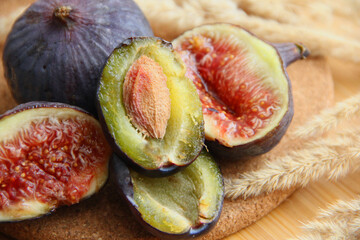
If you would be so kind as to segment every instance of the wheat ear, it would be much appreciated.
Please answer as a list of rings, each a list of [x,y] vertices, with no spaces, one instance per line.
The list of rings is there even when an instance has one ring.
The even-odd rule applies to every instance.
[[[284,20],[285,17],[278,18],[265,12],[259,14],[259,16],[248,14],[240,7],[242,0],[226,0],[222,1],[214,0],[182,0],[184,1],[170,0],[167,1],[159,0],[148,1],[144,0],[136,0],[150,22],[156,35],[171,39],[177,36],[186,30],[202,24],[220,22],[227,22],[239,25],[249,30],[268,41],[277,42],[289,41],[294,42],[301,42],[307,46],[311,51],[313,55],[318,55],[333,56],[345,60],[360,62],[360,44],[357,38],[347,37],[332,31],[327,31],[322,28],[306,24],[295,25],[287,22],[283,23],[278,21]],[[294,18],[290,8],[289,11],[282,11],[281,15],[285,15]],[[276,4],[277,9],[271,11],[278,13],[276,10],[284,9],[282,5]],[[310,15],[308,22],[314,20]],[[299,1],[291,3],[296,6]],[[345,2],[342,6],[349,6]],[[272,9],[275,5],[272,3]]]
[[[245,198],[271,192],[277,190],[287,189],[293,186],[306,186],[310,181],[314,181],[322,177],[326,177],[330,180],[334,180],[347,174],[351,170],[356,171],[360,166],[360,148],[358,144],[360,141],[360,129],[353,131],[347,131],[340,133],[335,137],[324,138],[319,140],[310,142],[305,145],[303,149],[292,152],[285,156],[279,158],[274,161],[267,161],[263,167],[257,170],[243,173],[238,179],[225,179],[225,191],[226,197],[234,199],[240,196]]]
[[[335,127],[343,120],[350,119],[350,118],[360,114],[360,94],[357,94],[349,98],[336,104],[334,107],[323,110],[321,113],[315,116],[304,125],[298,128],[294,131],[292,136],[296,138],[306,138],[310,137],[327,132],[331,129]]]
[[[322,210],[315,220],[311,221],[307,223],[302,226],[303,231],[303,235],[297,237],[296,239],[304,240],[311,239],[355,239],[359,239],[360,235],[360,196],[352,200],[348,201],[339,201],[335,204],[330,206],[328,209]]]

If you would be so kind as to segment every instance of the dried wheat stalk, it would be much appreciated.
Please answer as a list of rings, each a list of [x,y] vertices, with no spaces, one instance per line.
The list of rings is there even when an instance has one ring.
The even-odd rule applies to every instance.
[[[360,9],[360,2],[356,1],[357,0],[351,1],[348,0],[344,1],[320,0],[322,1],[306,0],[299,1],[297,0],[276,0],[269,1],[247,0],[235,0],[238,6],[250,15],[255,15],[263,18],[276,20],[277,22],[297,25],[312,24],[315,22],[323,23],[325,27],[331,26],[335,17],[357,20],[359,19],[358,12]],[[345,30],[347,34],[359,37],[359,33],[350,32],[351,28],[346,28],[342,29]]]
[[[350,201],[339,201],[335,204],[324,210],[320,212],[319,216],[317,216],[315,220],[309,222],[303,225],[303,235],[297,237],[296,239],[302,240],[315,239],[345,239],[349,240],[354,239],[359,239],[360,235],[360,195],[358,197]]]
[[[245,173],[238,179],[228,179],[225,181],[226,185],[226,196],[232,198],[236,198],[241,195],[245,198],[280,189],[285,189],[295,185],[305,186],[309,182],[324,176],[331,180],[344,175],[348,172],[350,168],[357,169],[360,165],[360,147],[356,145],[360,140],[360,129],[340,133],[335,137],[325,138],[307,143],[303,149],[280,158],[273,162],[267,162],[263,168],[253,172]],[[307,123],[297,129],[292,135],[294,138],[307,138],[322,133],[326,132],[338,125],[342,120],[351,118],[360,114],[360,94],[356,95],[336,104],[334,107],[324,110]]]
[[[321,219],[329,218],[336,219],[347,219],[345,218],[351,217],[355,214],[359,216],[360,218],[360,196],[358,196],[358,197],[350,201],[339,201],[335,204],[326,209],[321,212],[318,218]]]
[[[340,133],[335,137],[329,137],[307,143],[303,149],[292,152],[271,162],[267,162],[263,167],[257,170],[243,173],[238,179],[225,179],[225,191],[226,197],[234,199],[240,196],[245,198],[271,192],[276,190],[287,189],[293,186],[306,186],[310,181],[314,181],[322,177],[326,177],[330,180],[334,180],[345,175],[351,170],[356,171],[360,166],[360,147],[358,143],[360,142],[360,129]]]
[[[359,40],[360,36],[354,29],[360,25],[360,19],[357,14],[360,7],[357,2],[343,1],[334,3],[328,0],[324,4],[321,0],[309,1],[297,1],[291,0],[281,1],[261,2],[249,0],[226,0],[222,1],[214,0],[166,0],[168,1],[158,0],[149,1],[145,0],[135,0],[139,5],[149,20],[156,34],[167,39],[171,39],[177,36],[186,30],[202,24],[218,22],[227,22],[237,24],[248,29],[263,38],[270,41],[277,42],[283,41],[302,42],[312,51],[313,55],[335,56],[341,59],[360,62],[360,44]],[[351,27],[343,24],[341,28],[335,28],[343,34],[333,31],[334,27],[332,19],[342,18],[340,22],[346,22],[355,26]],[[337,10],[340,4],[343,10]]]
[[[360,3],[357,1],[306,0],[300,1],[290,0],[266,1],[244,0],[226,0],[222,1],[214,0],[154,0],[150,1],[146,0],[135,0],[144,12],[149,20],[156,34],[169,40],[177,36],[186,30],[202,24],[218,22],[227,22],[237,24],[248,29],[263,38],[270,41],[279,42],[289,41],[296,42],[302,42],[311,50],[313,55],[335,56],[341,59],[360,62],[360,32],[351,27],[344,24],[339,29],[345,34],[340,34],[332,31],[333,27],[332,23],[334,18],[340,18],[342,23],[345,22],[351,23],[358,27],[360,24],[360,19],[358,13],[360,9]],[[20,13],[26,7],[24,6],[4,17],[0,19],[0,34],[4,34],[9,30],[12,22]],[[321,23],[321,26],[315,26],[314,23]]]
[[[337,126],[342,120],[349,119],[355,116],[360,115],[360,93],[353,96],[341,102],[337,103],[334,107],[324,110],[319,114],[314,117],[304,125],[300,127],[295,130],[292,136],[296,138],[307,138],[312,137],[318,134],[324,133]]]

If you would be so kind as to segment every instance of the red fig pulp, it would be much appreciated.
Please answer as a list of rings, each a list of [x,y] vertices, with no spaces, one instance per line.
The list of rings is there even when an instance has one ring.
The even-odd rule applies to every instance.
[[[83,111],[65,104],[43,103],[27,103],[7,112],[0,117],[0,221],[8,221],[19,220],[36,217],[49,212],[61,205],[70,205],[78,202],[85,197],[89,196],[98,191],[106,181],[108,161],[111,154],[111,150],[105,139],[99,123],[92,117]]]

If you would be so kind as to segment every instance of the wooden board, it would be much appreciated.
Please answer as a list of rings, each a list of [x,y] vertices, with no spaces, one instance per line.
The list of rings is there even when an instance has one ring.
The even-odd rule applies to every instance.
[[[224,239],[225,240],[286,240],[301,234],[301,229],[302,223],[312,220],[318,213],[321,208],[325,208],[330,204],[334,203],[338,200],[350,200],[360,195],[360,176],[358,172],[350,175],[336,183],[331,183],[327,181],[322,181],[310,184],[307,188],[297,190],[294,194],[268,215],[263,218],[252,225]]]
[[[89,216],[95,211],[86,209],[90,206],[96,206],[103,203],[109,204],[109,200],[104,200],[105,192],[112,196],[112,187],[108,186],[105,190],[93,198],[74,207],[61,209],[53,215],[38,220],[25,223],[6,225],[2,224],[0,228],[20,239],[65,239],[64,235],[58,235],[60,231],[70,239],[77,239],[81,237],[92,239],[98,238],[107,239],[115,238],[115,232],[124,227],[117,228],[118,223],[111,223],[112,227],[106,226],[107,221],[94,229],[94,221],[89,221]],[[293,82],[295,101],[295,112],[304,114],[305,116],[297,114],[291,127],[304,123],[308,112],[314,113],[332,102],[333,88],[329,67],[324,59],[310,59],[306,61],[297,63],[288,69]],[[218,239],[242,228],[266,214],[279,204],[291,194],[293,190],[277,193],[248,201],[225,202],[224,212],[217,227],[208,238]],[[297,231],[290,230],[292,225],[296,230],[299,224],[290,225],[288,218],[297,222],[296,213],[302,213],[299,207],[308,206],[311,211],[306,211],[310,216],[314,216],[317,201],[304,201],[308,204],[302,204],[302,200],[297,201],[300,193],[300,200],[309,196],[301,192],[305,190],[299,190],[292,197],[268,216],[274,215],[273,219],[267,220],[267,216],[234,236],[229,237],[229,239],[259,239],[263,235],[265,239],[280,239],[277,234],[276,229],[284,229],[285,237],[287,232],[293,234]],[[0,98],[5,97],[0,101],[1,111],[10,106],[14,105],[2,80],[0,84]],[[264,158],[273,158],[284,153],[288,146],[296,147],[285,139],[271,154],[264,156]],[[330,199],[332,188],[327,189],[331,191],[317,195],[318,187],[311,191],[310,186],[310,196],[314,196],[322,202]],[[238,171],[256,167],[262,162],[260,158],[237,167]],[[79,212],[84,213],[86,214],[80,216],[84,221],[77,224],[83,224],[83,227],[76,226],[72,227],[74,218],[71,212]],[[136,231],[135,235],[141,238],[148,239],[152,238],[136,227],[127,231]],[[125,214],[114,213],[119,218],[125,218],[127,225],[128,213],[125,209]],[[226,176],[234,176],[238,173],[227,172],[225,168],[233,168],[224,164]],[[293,198],[298,205],[286,207]],[[110,204],[117,204],[117,196],[111,200]],[[107,219],[108,215],[101,215],[100,222]],[[3,1],[2,4],[9,2],[13,5],[17,1]],[[63,220],[52,222],[54,218],[63,218]],[[98,208],[98,212],[104,212],[102,208]],[[322,91],[321,95],[317,94],[320,88]],[[18,1],[22,4],[30,1]],[[130,222],[129,226],[137,226]],[[360,188],[355,187],[353,192]],[[107,231],[114,228],[113,232]],[[124,239],[130,239],[126,235]],[[66,216],[69,211],[71,215]],[[334,191],[341,194],[341,191]],[[68,224],[60,225],[67,222]],[[54,225],[58,230],[54,229]]]

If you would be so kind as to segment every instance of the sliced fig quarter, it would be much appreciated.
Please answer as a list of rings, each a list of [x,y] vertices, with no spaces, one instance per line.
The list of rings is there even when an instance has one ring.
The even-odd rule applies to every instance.
[[[79,108],[64,104],[41,102],[32,102],[20,105],[0,116],[0,222],[9,221],[15,221],[33,218],[49,213],[62,205],[71,205],[77,203],[82,199],[90,196],[99,190],[107,180],[108,174],[108,162],[112,152],[106,140],[101,127],[97,120]]]
[[[164,239],[174,239],[193,238],[201,235],[209,231],[216,223],[220,216],[224,197],[223,179],[219,168],[209,153],[202,151],[198,158],[186,168],[179,172],[171,176],[160,178],[151,178],[143,175],[126,167],[124,163],[116,159],[111,162],[113,176],[112,177],[118,187],[120,194],[125,198],[136,218],[149,232],[158,237]]]
[[[149,176],[163,176],[172,174],[193,162],[200,152],[204,143],[204,134],[202,109],[200,100],[195,87],[191,80],[185,76],[186,72],[186,67],[178,55],[174,52],[171,44],[158,38],[139,37],[127,39],[111,54],[103,70],[97,94],[99,117],[112,144],[115,151],[119,157],[138,171]]]
[[[210,150],[216,157],[229,160],[236,160],[248,156],[255,156],[271,150],[280,140],[285,133],[293,117],[293,104],[291,86],[285,67],[295,60],[306,57],[309,53],[302,45],[289,43],[283,44],[270,44],[261,40],[242,28],[229,24],[214,24],[201,26],[188,31],[173,41],[174,47],[188,67],[187,76],[192,79],[196,86],[201,100],[205,124],[205,131],[206,143]]]

